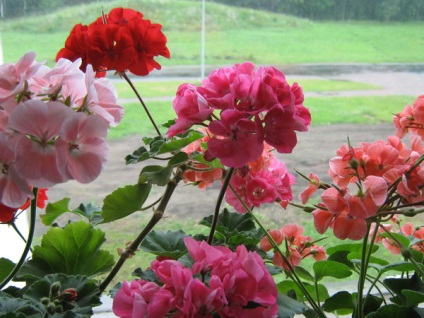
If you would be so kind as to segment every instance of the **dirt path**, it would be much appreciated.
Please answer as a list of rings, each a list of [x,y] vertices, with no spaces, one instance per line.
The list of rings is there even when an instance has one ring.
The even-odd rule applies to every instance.
[[[328,160],[334,155],[337,148],[346,141],[348,136],[353,145],[363,141],[373,141],[379,139],[385,139],[394,133],[392,126],[388,124],[362,126],[351,125],[311,126],[309,132],[298,134],[298,144],[291,155],[280,155],[280,159],[286,162],[288,168],[293,174],[295,169],[307,174],[312,171],[322,177],[327,176]],[[141,145],[140,136],[130,136],[122,140],[110,142],[110,159],[105,169],[99,178],[91,184],[83,185],[73,182],[58,185],[49,191],[49,196],[52,203],[66,196],[72,198],[71,206],[75,207],[81,202],[101,204],[103,198],[112,191],[119,187],[129,184],[135,184],[142,165],[134,165],[126,166],[124,160],[125,156]],[[353,74],[329,75],[314,76],[315,78],[338,79],[370,83],[383,86],[383,90],[375,91],[353,92],[354,94],[379,95],[398,94],[416,96],[424,92],[424,73],[408,73],[404,72],[390,73],[362,72]],[[185,217],[192,218],[199,220],[204,216],[211,214],[218,192],[218,185],[204,191],[188,186],[180,186],[172,198],[167,213],[169,217],[181,219]],[[276,205],[263,208],[263,213],[276,222],[281,224],[296,219],[296,211],[286,211]],[[329,92],[321,95],[336,95],[341,96],[353,93],[351,92]],[[300,186],[294,186],[293,191],[296,196],[305,183]],[[404,106],[399,105],[399,111]]]

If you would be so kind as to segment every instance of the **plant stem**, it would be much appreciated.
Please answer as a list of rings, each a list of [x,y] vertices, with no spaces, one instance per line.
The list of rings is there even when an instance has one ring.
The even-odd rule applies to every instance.
[[[99,294],[103,293],[103,292],[120,270],[123,265],[127,259],[132,257],[138,249],[140,244],[144,239],[151,231],[158,222],[159,222],[163,215],[167,205],[174,191],[178,184],[181,180],[185,169],[185,167],[179,167],[177,170],[174,178],[168,182],[164,193],[161,200],[148,223],[134,240],[125,249],[121,254],[120,257],[109,274],[108,275],[99,286]]]
[[[369,234],[370,228],[370,223],[367,223],[367,230],[363,240],[362,248],[361,263],[359,276],[358,283],[358,287],[357,304],[356,309],[354,313],[354,317],[357,318],[362,318],[364,317],[363,312],[363,293],[364,285],[366,277],[366,273],[369,259],[369,255],[367,252],[367,242]]]
[[[127,75],[125,72],[122,72],[121,74],[124,79],[125,79],[132,89],[133,90],[144,109],[144,110],[149,118],[155,129],[158,136],[162,136],[162,135],[152,116],[142,98],[138,92],[136,88],[129,77]]]
[[[35,231],[36,215],[36,211],[37,207],[36,204],[37,202],[38,188],[33,188],[34,197],[31,201],[30,216],[30,223],[29,228],[28,237],[26,241],[25,247],[22,253],[21,257],[10,274],[1,282],[0,286],[0,290],[4,288],[14,277],[19,271],[23,265],[26,259],[31,248],[32,242],[34,235]]]
[[[216,230],[217,223],[221,205],[226,191],[229,185],[230,180],[234,172],[235,168],[230,168],[227,172],[217,200],[213,217],[210,231],[207,242],[211,245],[213,240],[214,234]]]

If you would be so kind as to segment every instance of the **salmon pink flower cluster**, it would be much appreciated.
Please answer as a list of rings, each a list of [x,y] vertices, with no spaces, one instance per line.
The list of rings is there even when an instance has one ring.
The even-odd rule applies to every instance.
[[[82,59],[81,69],[85,72],[87,65],[91,64],[99,77],[104,76],[106,71],[110,70],[114,70],[121,73],[127,70],[136,75],[143,76],[147,75],[154,69],[161,69],[160,65],[154,58],[158,56],[162,56],[166,58],[170,58],[170,53],[166,45],[167,39],[161,30],[162,26],[158,24],[151,23],[150,20],[144,19],[142,13],[128,8],[114,8],[110,13],[98,18],[88,26],[80,24],[75,25],[65,43],[65,47],[58,52],[56,59],[64,58],[74,61],[78,59]]]
[[[423,141],[424,139],[424,95],[419,95],[412,105],[406,105],[402,112],[397,113],[394,117],[394,123],[396,130],[396,135],[402,139],[408,132],[420,136]]]
[[[280,251],[274,251],[273,258],[273,264],[283,268],[286,270],[292,270],[301,264],[302,260],[308,257],[313,257],[315,261],[324,260],[327,258],[326,252],[323,246],[320,246],[315,243],[310,236],[303,235],[303,227],[293,224],[288,224],[279,229],[275,229],[267,231],[277,245],[280,246]],[[262,250],[267,252],[273,249],[268,237],[264,236],[260,242],[260,247]],[[284,259],[281,253],[285,253],[284,254]]]
[[[207,164],[203,163],[193,160],[191,164],[189,169],[184,172],[183,179],[185,183],[190,183],[196,185],[201,189],[204,189],[210,186],[216,181],[222,179],[223,169],[221,168],[210,168]],[[205,151],[206,151],[202,145],[207,142],[210,138],[210,132],[206,129],[199,130],[206,135],[198,140],[190,144],[186,147],[182,149],[186,153],[191,156],[204,155]]]
[[[399,136],[389,136],[387,141],[380,140],[370,143],[363,142],[357,147],[353,147],[347,144],[342,145],[337,151],[337,155],[329,161],[329,175],[332,179],[333,185],[322,183],[316,175],[310,174],[308,178],[310,182],[308,188],[303,191],[299,197],[305,204],[318,188],[325,189],[321,195],[322,202],[318,204],[312,213],[317,231],[322,234],[329,228],[333,229],[335,236],[341,239],[349,238],[355,240],[363,238],[366,234],[368,221],[376,217],[388,215],[393,212],[399,213],[398,207],[422,204],[424,197],[422,189],[424,185],[423,147],[420,135],[423,131],[410,123],[410,147],[403,143],[399,137],[405,136],[397,131]],[[416,111],[413,121],[417,121],[422,98],[420,97],[413,103]],[[399,123],[403,113],[394,116],[395,127]],[[410,109],[408,105],[406,109]]]
[[[257,159],[263,151],[265,142],[273,147],[280,153],[291,153],[297,142],[296,131],[307,131],[311,120],[309,110],[303,106],[303,92],[297,84],[289,85],[283,73],[272,67],[259,67],[256,71],[254,65],[249,62],[214,70],[203,82],[201,86],[186,84],[180,86],[173,104],[177,117],[175,124],[170,127],[167,133],[169,137],[183,133],[194,125],[206,125],[213,136],[207,143],[206,159],[211,160],[217,157],[225,166],[237,168]]]
[[[218,315],[222,317],[277,317],[277,300],[278,292],[272,277],[264,265],[262,258],[254,252],[247,251],[244,245],[238,246],[235,252],[223,246],[212,246],[203,241],[199,242],[187,236],[184,241],[193,262],[190,268],[175,260],[169,259],[152,261],[151,268],[158,278],[157,283],[144,280],[137,280],[130,282],[125,282],[115,295],[113,303],[113,312],[119,317],[214,317]]]
[[[123,115],[123,108],[116,104],[117,94],[111,83],[105,79],[95,79],[95,73],[89,64],[85,74],[80,69],[81,59],[73,62],[63,59],[59,60],[53,69],[35,61],[35,53],[30,52],[24,55],[16,64],[8,63],[0,66],[0,164],[1,168],[0,181],[0,203],[12,208],[21,207],[32,195],[32,187],[49,188],[55,184],[74,179],[82,183],[91,182],[100,174],[108,157],[108,148],[106,137],[110,126],[117,126]]]
[[[401,248],[397,242],[392,238],[387,235],[387,233],[396,233],[410,238],[411,242],[416,240],[416,244],[412,244],[411,248],[424,254],[424,227],[420,226],[416,227],[412,222],[407,222],[402,225],[400,219],[396,218],[390,219],[391,223],[380,224],[377,230],[377,234],[375,240],[376,243],[380,243],[386,248],[393,254],[398,254],[402,253]],[[376,227],[374,224],[370,233],[370,237],[373,237]]]

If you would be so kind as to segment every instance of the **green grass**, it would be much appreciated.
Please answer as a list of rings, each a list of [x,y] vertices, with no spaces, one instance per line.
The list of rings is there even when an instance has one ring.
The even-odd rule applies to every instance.
[[[347,123],[360,124],[366,124],[387,123],[392,121],[392,114],[402,111],[405,105],[414,101],[415,97],[409,96],[363,96],[359,97],[323,97],[307,98],[304,105],[309,108],[312,115],[312,125],[323,125]]]
[[[353,22],[342,23],[336,22],[315,22],[284,15],[243,8],[230,7],[215,3],[207,4],[206,65],[218,65],[238,63],[247,60],[260,64],[280,65],[306,63],[420,63],[424,62],[424,56],[421,49],[424,43],[423,23],[387,23]],[[38,60],[46,60],[48,65],[52,65],[57,51],[62,47],[71,28],[78,23],[88,24],[99,16],[102,8],[106,11],[115,6],[125,6],[142,10],[147,18],[164,25],[163,29],[168,38],[168,43],[171,53],[171,60],[159,59],[158,61],[165,66],[178,65],[198,65],[200,61],[200,2],[179,0],[145,1],[128,0],[82,5],[64,9],[42,16],[1,22],[0,27],[4,51],[4,61],[14,62],[27,51],[33,50],[37,52]]]
[[[311,97],[306,99],[304,104],[310,109],[312,116],[312,125],[324,125],[346,123],[365,124],[388,123],[392,121],[392,114],[396,113],[402,110],[405,105],[412,102],[415,98],[411,96],[362,96],[358,97]],[[125,114],[121,123],[110,131],[109,138],[118,139],[132,134],[149,135],[154,133],[152,124],[148,120],[139,103],[130,103],[125,105]],[[153,117],[158,124],[162,124],[175,117],[171,101],[154,101],[146,103]],[[163,128],[161,131],[165,133],[167,129]]]
[[[311,92],[340,91],[368,90],[379,89],[379,86],[363,83],[338,80],[305,79],[298,80],[294,79],[289,81],[290,83],[297,82],[301,85],[304,91]],[[168,81],[137,81],[133,82],[134,85],[143,98],[171,96],[175,96],[178,86],[185,82],[181,81]],[[115,89],[117,89],[119,98],[134,98],[135,95],[130,86],[125,82],[114,82]],[[191,82],[189,83],[196,85],[200,85],[200,81]]]

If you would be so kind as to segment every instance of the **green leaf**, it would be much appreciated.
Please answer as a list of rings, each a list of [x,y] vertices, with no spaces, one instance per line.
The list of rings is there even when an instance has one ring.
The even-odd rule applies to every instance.
[[[340,251],[355,252],[360,253],[362,250],[362,244],[360,243],[349,243],[345,244],[342,244],[330,247],[327,250],[327,254],[330,255]],[[379,248],[379,246],[375,245],[373,245],[372,253],[375,253]]]
[[[183,152],[179,152],[171,158],[168,163],[168,166],[173,167],[183,164],[183,163],[188,161],[189,157],[187,153]]]
[[[0,258],[0,282],[3,282],[7,277],[13,270],[15,266],[15,263],[8,259],[4,258]]]
[[[345,291],[341,291],[333,295],[324,301],[323,308],[326,312],[333,312],[339,310],[348,310],[349,314],[351,312],[355,309],[355,305],[352,296],[349,292]]]
[[[319,261],[314,263],[313,265],[313,269],[315,274],[315,279],[318,281],[325,277],[344,278],[349,277],[352,273],[348,266],[344,265],[344,264],[332,261],[324,260],[323,261]]]
[[[110,270],[114,264],[114,260],[112,255],[108,251],[99,249],[105,241],[105,237],[103,232],[98,229],[93,229],[92,225],[83,221],[71,223],[62,228],[56,227],[50,228],[48,232],[42,236],[41,245],[34,246],[32,259],[25,263],[23,267],[18,274],[19,278],[25,280],[30,280],[42,277],[48,274],[59,273],[63,273],[69,275],[83,275],[91,277],[104,273]]]
[[[77,297],[75,300],[76,304],[75,308],[68,310],[74,314],[72,316],[66,315],[66,317],[84,318],[88,318],[92,316],[93,312],[92,308],[101,304],[98,294],[99,291],[96,283],[87,279],[87,277],[81,276],[69,276],[62,274],[54,274],[46,276],[42,279],[32,284],[25,293],[23,297],[35,304],[39,304],[40,300],[45,297],[49,297],[51,285],[58,282],[60,283],[60,292],[63,292],[65,289],[72,288],[76,289],[77,293]]]
[[[388,304],[390,305],[383,306],[379,308],[376,312],[371,313],[366,316],[366,318],[398,318],[402,317],[415,318],[421,318],[421,316],[415,311],[409,308],[408,308],[394,304]]]
[[[228,211],[228,209],[224,209],[219,215],[215,235],[215,239],[223,240],[227,244],[231,244],[231,248],[241,244],[248,245],[257,245],[264,234],[262,230],[255,227],[255,223],[249,214],[242,214]],[[208,216],[198,223],[210,227],[212,223],[213,216]]]
[[[88,220],[94,224],[99,223],[99,216],[101,212],[100,208],[91,204],[86,205],[82,203],[80,205],[77,209],[72,210],[69,208],[70,198],[65,198],[53,203],[48,203],[46,207],[46,213],[40,215],[43,224],[47,226],[52,225],[57,218],[63,214],[69,212],[73,213],[88,219]]]
[[[364,305],[364,309],[363,310],[365,315],[369,314],[369,313],[377,311],[380,307],[383,302],[383,298],[381,298],[370,294],[365,297]]]
[[[383,259],[373,256],[371,256],[369,260],[371,264],[372,263],[384,266],[389,264],[389,262]],[[347,256],[350,261],[356,260],[357,262],[355,263],[360,263],[361,261],[362,254],[361,253],[353,252],[351,253],[349,253],[348,256]]]
[[[381,236],[389,239],[393,239],[391,238],[393,237],[398,241],[404,246],[407,247],[410,245],[410,241],[409,238],[404,235],[399,233],[393,233],[395,232],[385,233],[387,232],[379,234],[381,235]]]
[[[212,168],[222,168],[224,167],[219,159],[215,158],[214,160],[210,161],[205,160],[204,158],[204,154],[200,152],[195,152],[190,154],[190,157],[195,160]]]
[[[128,165],[129,164],[134,164],[157,156],[163,154],[178,151],[185,147],[191,143],[203,137],[204,135],[198,131],[190,130],[183,135],[168,139],[164,137],[160,136],[153,138],[143,138],[144,143],[149,144],[150,151],[143,147],[141,147],[125,158]]]
[[[277,284],[278,291],[283,294],[287,294],[294,291],[297,297],[296,298],[301,301],[306,301],[306,297],[305,297],[303,292],[295,282],[291,280],[286,280]],[[321,302],[322,301],[330,297],[327,289],[324,285],[320,284],[316,284],[318,285],[318,294],[320,298]],[[316,295],[317,294],[314,285],[307,283],[304,282],[303,285],[314,300],[317,300]]]
[[[398,262],[396,263],[392,263],[384,266],[380,269],[381,273],[384,273],[390,271],[406,272],[415,270],[415,266],[409,262]]]
[[[278,317],[281,318],[290,318],[297,314],[301,314],[305,312],[308,308],[306,305],[296,300],[291,298],[284,294],[280,293],[279,292],[277,301],[278,305]]]
[[[69,206],[70,199],[69,198],[65,198],[61,200],[53,203],[48,203],[46,207],[46,213],[41,215],[40,216],[44,225],[49,226],[61,215],[65,213],[70,211]]]
[[[422,281],[418,275],[414,274],[409,278],[388,278],[384,280],[385,286],[393,292],[397,296],[391,299],[391,300],[397,304],[406,306],[407,303],[409,303],[408,300],[403,292],[405,290],[409,290],[418,292],[424,294],[424,285]]]
[[[151,156],[149,152],[146,147],[142,146],[136,150],[131,154],[130,154],[125,157],[126,163],[127,164],[135,164],[137,163],[151,158]]]
[[[420,303],[424,302],[424,293],[412,290],[411,290],[406,289],[401,291],[403,295],[404,295],[406,300],[405,305],[406,307],[411,308],[418,306]]]
[[[138,181],[141,184],[149,183],[158,185],[159,186],[164,186],[168,183],[172,176],[172,172],[173,168],[172,166],[168,166],[164,167],[156,165],[148,165],[150,166],[145,166],[140,173],[140,175]]]
[[[295,269],[296,274],[300,277],[306,280],[313,281],[314,281],[314,277],[309,273],[309,271],[300,266],[297,266]]]
[[[178,139],[174,137],[174,139],[169,140],[161,145],[161,146],[157,154],[161,154],[176,151],[181,149],[185,147],[195,141],[202,138],[204,136],[201,132],[194,130],[189,130],[189,131],[180,137],[180,135]]]
[[[141,209],[149,194],[151,189],[151,184],[138,184],[134,185],[128,185],[123,188],[119,188],[105,198],[103,202],[102,213],[103,223],[108,223],[125,217]]]
[[[13,297],[5,293],[0,292],[0,317],[8,318],[35,317],[42,317],[42,312],[36,307],[38,306],[33,305],[30,301],[18,298]]]
[[[187,236],[182,230],[174,231],[167,231],[165,232],[152,230],[146,237],[140,245],[140,249],[158,256],[164,256],[172,258],[177,259],[187,253],[187,249],[184,243],[183,239]]]

